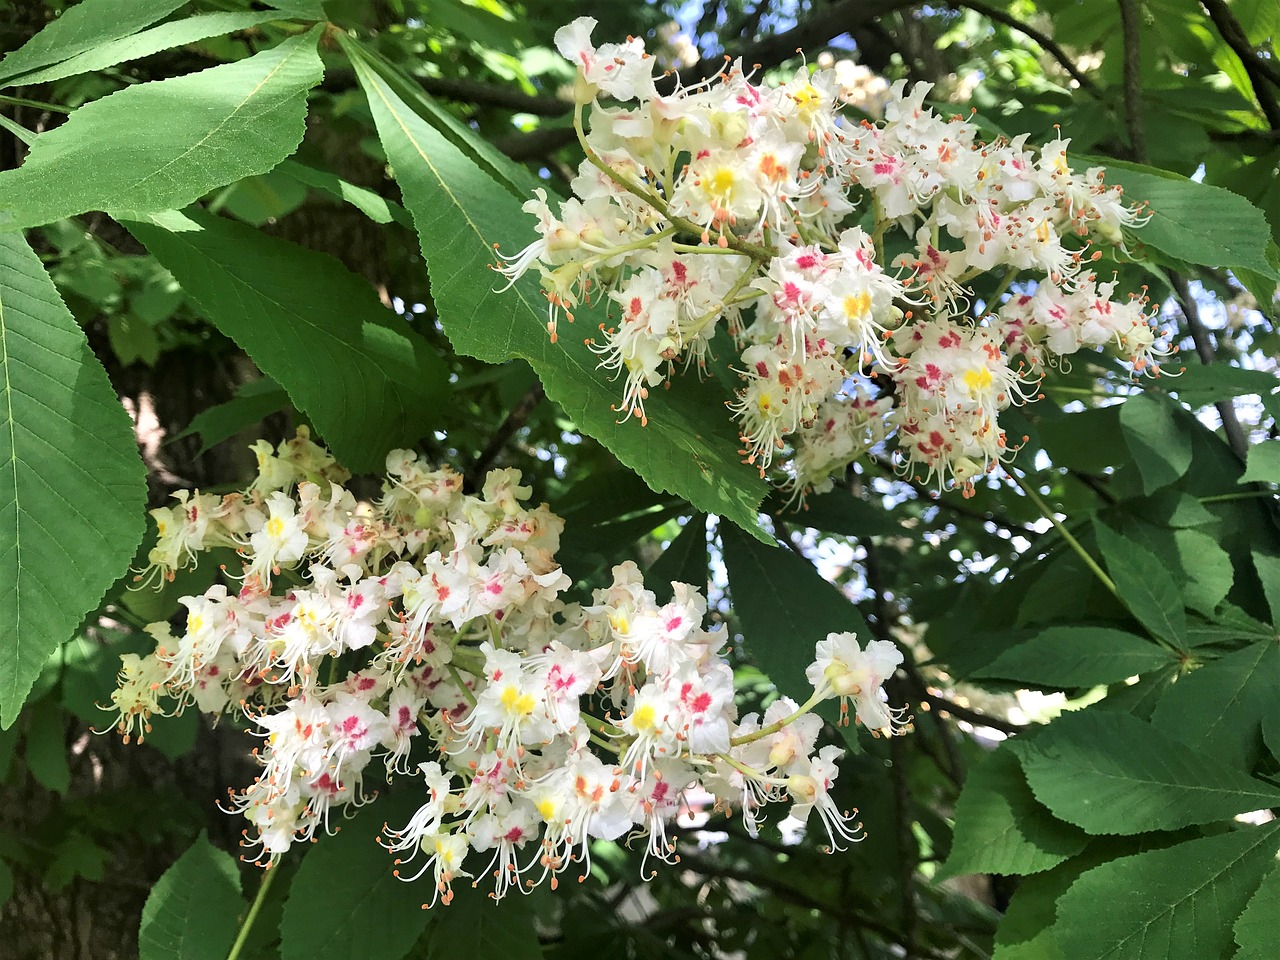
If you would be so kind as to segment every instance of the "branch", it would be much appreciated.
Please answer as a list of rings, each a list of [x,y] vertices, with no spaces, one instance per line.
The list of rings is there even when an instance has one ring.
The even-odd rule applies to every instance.
[[[513,87],[459,78],[431,77],[416,77],[417,81],[427,93],[442,98],[474,104],[509,109],[517,112],[550,117],[565,115],[573,111],[573,102],[553,95],[531,95]]]
[[[484,476],[514,434],[522,427],[545,396],[545,391],[542,383],[538,382],[527,391],[510,411],[491,439],[489,443],[466,474],[466,485],[469,489],[476,490],[482,485]]]
[[[1147,162],[1147,146],[1141,100],[1141,57],[1139,13],[1136,0],[1118,0],[1121,20],[1124,54],[1123,61],[1123,81],[1126,121],[1133,160],[1142,163]]]
[[[1232,14],[1224,0],[1201,0],[1202,4],[1223,39],[1239,58],[1249,78],[1259,105],[1273,130],[1280,130],[1280,106],[1272,86],[1280,87],[1280,71],[1273,63],[1258,56],[1258,51],[1250,44],[1242,27]]]
[[[967,9],[980,14],[990,20],[1001,23],[1031,39],[1060,64],[1084,91],[1097,99],[1103,99],[1102,92],[1093,81],[1081,72],[1064,49],[1049,36],[1004,11],[975,0],[949,0],[945,5],[954,10]]]
[[[758,65],[763,68],[776,66],[795,56],[798,49],[823,45],[835,37],[855,30],[888,13],[915,5],[919,0],[839,0],[821,8],[789,30],[728,50],[725,57],[708,57],[670,77],[664,87],[690,84],[713,76],[723,68],[725,59],[741,59],[748,68]]]
[[[873,456],[868,459],[891,479],[904,483],[917,493],[934,505],[952,512],[960,516],[983,522],[989,522],[1011,534],[1034,540],[1038,533],[1032,529],[1012,521],[1004,519],[994,514],[973,509],[962,503],[957,503],[952,500],[944,500],[929,488],[917,482],[909,476],[900,476],[891,464],[878,457]]]
[[[1213,364],[1217,359],[1216,352],[1208,331],[1201,320],[1196,301],[1192,295],[1187,281],[1180,273],[1170,270],[1168,274],[1200,360],[1206,365]],[[1230,448],[1242,462],[1246,459],[1249,446],[1248,439],[1238,419],[1232,399],[1227,398],[1215,402],[1214,406],[1220,417],[1225,437]]]
[[[781,882],[764,873],[759,874],[716,864],[692,856],[683,856],[680,865],[708,878],[722,878],[747,883],[772,893],[782,900],[820,912],[838,921],[861,927],[892,943],[902,945],[902,936],[900,932],[854,910],[847,903],[837,906],[827,903],[789,885]],[[917,948],[914,956],[920,960],[948,960],[943,954],[922,948]]]

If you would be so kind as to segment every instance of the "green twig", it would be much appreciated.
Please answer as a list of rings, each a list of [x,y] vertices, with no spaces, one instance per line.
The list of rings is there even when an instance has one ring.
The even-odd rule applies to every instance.
[[[265,872],[254,900],[239,930],[236,938],[227,956],[227,960],[237,960],[266,898],[267,893],[276,875],[279,871],[278,867],[269,866]]]
[[[1070,532],[1030,484],[1020,477],[1011,469],[1005,470],[1013,481],[1032,502],[1044,517],[1049,520],[1063,539],[1077,554],[1091,571],[1113,596],[1121,600],[1116,584]]]

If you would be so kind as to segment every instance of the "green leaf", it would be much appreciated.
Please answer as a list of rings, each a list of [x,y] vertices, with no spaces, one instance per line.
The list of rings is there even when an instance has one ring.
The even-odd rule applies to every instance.
[[[61,891],[76,879],[81,877],[95,883],[104,880],[106,866],[112,859],[112,853],[80,830],[72,830],[58,838],[53,850],[53,856],[45,871],[43,879],[44,886],[54,892]]]
[[[1153,725],[1189,744],[1205,755],[1246,770],[1251,768],[1259,752],[1261,723],[1280,701],[1280,647],[1274,639],[1256,642],[1210,663],[1181,678],[1161,699],[1152,717]]]
[[[620,424],[610,406],[617,403],[621,388],[600,371],[595,357],[575,334],[553,345],[545,332],[546,302],[531,274],[501,293],[489,265],[495,243],[508,252],[522,248],[530,235],[529,218],[520,211],[521,204],[435,127],[418,117],[354,50],[349,48],[383,144],[417,228],[430,275],[433,296],[446,333],[460,352],[494,363],[520,356],[532,365],[549,394],[586,434],[596,438],[656,491],[674,493],[704,512],[719,514],[763,537],[758,528],[758,506],[764,494],[764,482],[739,460],[737,437],[723,409],[724,394],[711,382],[697,383],[694,377],[678,377],[669,390],[654,390],[648,399],[648,427],[633,420]],[[595,330],[594,310],[580,310],[579,326]]]
[[[1264,595],[1271,613],[1273,625],[1280,625],[1280,557],[1271,556],[1255,551],[1252,554],[1255,569],[1262,584]]]
[[[1183,602],[1192,609],[1210,616],[1221,601],[1226,597],[1234,582],[1234,568],[1229,554],[1220,546],[1215,538],[1203,532],[1189,529],[1180,529],[1173,532],[1173,540],[1177,551],[1179,566],[1187,578],[1182,592]]]
[[[459,944],[466,943],[468,952],[477,958],[511,958],[515,960],[530,960],[542,956],[536,926],[536,912],[528,897],[510,896],[496,904],[485,892],[467,885],[460,885],[448,907],[434,909],[431,924],[414,955],[426,960],[457,960]]]
[[[1094,834],[1133,834],[1206,823],[1280,803],[1280,791],[1251,778],[1211,756],[1196,751],[1145,722],[1123,712],[1092,710],[1062,715],[1031,741],[1015,741],[1014,747],[1035,797],[1057,816]]]
[[[1141,473],[1144,493],[1149,494],[1176,481],[1185,473],[1191,462],[1192,452],[1191,438],[1176,416],[1177,408],[1165,398],[1149,393],[1142,393],[1131,397],[1121,405],[1120,420],[1126,444]]]
[[[1233,928],[1235,942],[1240,948],[1233,960],[1273,960],[1275,954],[1276,932],[1280,927],[1280,866],[1270,871],[1249,899],[1243,911],[1237,919]]]
[[[1280,484],[1280,440],[1266,440],[1252,446],[1248,451],[1245,471],[1238,483],[1258,482],[1272,484]]]
[[[0,229],[8,230],[41,224],[93,210],[139,213],[183,207],[218,186],[269,170],[296,149],[303,135],[308,90],[322,79],[323,67],[315,49],[321,27],[249,58],[181,77],[134,85],[79,108],[63,124],[39,136],[21,167],[0,174]]]
[[[1166,377],[1161,380],[1162,388],[1177,395],[1184,402],[1196,408],[1239,396],[1256,395],[1265,396],[1274,392],[1280,384],[1275,374],[1267,371],[1242,368],[1226,363],[1207,365],[1190,363],[1177,377]]]
[[[1107,182],[1123,187],[1127,201],[1149,201],[1151,220],[1135,233],[1139,241],[1177,260],[1206,266],[1247,268],[1272,277],[1277,274],[1264,255],[1272,233],[1264,213],[1241,196],[1225,189],[1170,175],[1140,172],[1134,165],[1109,165],[1107,171]]]
[[[705,515],[697,514],[690,518],[679,533],[647,570],[645,576],[647,586],[657,594],[661,601],[671,598],[670,584],[676,582],[692,584],[702,590],[706,589],[709,571],[709,564],[707,540],[707,519]]]
[[[998,748],[970,770],[955,810],[955,831],[950,855],[937,874],[938,879],[972,873],[1015,875],[1033,874],[1048,870],[1083,850],[1088,836],[1076,827],[1055,819],[1035,800],[1014,754],[1006,746]]]
[[[8,865],[4,860],[0,860],[0,907],[4,906],[11,896],[14,888],[14,880],[12,872]]]
[[[164,50],[245,29],[279,18],[278,14],[244,13],[212,13],[166,23],[142,32],[100,44],[58,64],[23,75],[14,82],[27,86],[56,80],[98,70],[145,57]],[[173,8],[182,4],[166,4]],[[0,75],[5,71],[0,64]]]
[[[128,565],[144,530],[145,470],[136,448],[132,426],[103,370],[34,253],[19,234],[0,235],[0,725],[9,726],[49,655],[66,639]]]
[[[1205,960],[1222,957],[1231,945],[1231,925],[1273,861],[1280,836],[1280,823],[1195,839],[1167,848],[1113,860],[1084,873],[1060,899],[1054,931],[1064,955],[1072,960]]]
[[[824,579],[810,563],[780,545],[767,546],[736,528],[721,523],[719,532],[733,606],[744,640],[745,649],[781,692],[802,703],[813,693],[805,674],[806,666],[813,661],[816,643],[834,632],[857,632],[862,646],[874,638],[858,610],[839,589]],[[814,711],[834,724],[840,719],[837,702],[828,699]],[[852,724],[841,728],[850,744],[856,744],[856,728]]]
[[[274,172],[289,176],[306,185],[323,191],[355,207],[376,223],[383,224],[394,222],[412,228],[412,218],[400,205],[386,200],[373,191],[354,185],[330,172],[304,165],[289,158],[279,165]]]
[[[281,385],[343,463],[355,471],[380,471],[389,449],[410,446],[426,433],[437,418],[447,390],[447,367],[426,341],[382,305],[372,287],[333,258],[266,235],[249,226],[193,212],[193,229],[177,233],[139,222],[128,225],[131,232],[170,270],[207,317],[243,348],[263,372]]]
[[[10,78],[63,60],[131,35],[166,16],[184,4],[187,0],[138,0],[125,4],[112,0],[83,0],[66,10],[18,50],[8,53],[0,63],[0,80],[8,84]]]
[[[441,904],[431,911],[420,909],[435,893],[430,874],[421,882],[404,882],[393,876],[393,857],[375,842],[384,821],[397,828],[403,826],[424,798],[411,790],[371,805],[351,821],[344,823],[340,832],[309,849],[291,885],[280,925],[280,957],[284,960],[398,960],[407,953],[439,911],[449,910]]]
[[[63,713],[55,699],[44,698],[29,709],[26,723],[25,758],[28,769],[37,781],[51,791],[60,795],[65,794],[70,785],[71,773],[67,757],[67,746]]]
[[[224,189],[208,207],[212,212],[225,213],[254,226],[260,226],[283,217],[295,210],[305,202],[307,195],[307,188],[295,179],[281,174],[275,169],[266,173],[237,181]]]
[[[1139,636],[1114,629],[1084,626],[1062,626],[1047,628],[1030,639],[1004,652],[992,664],[976,672],[976,677],[996,677],[1054,687],[1078,687],[1115,683],[1177,661],[1168,651]]]
[[[113,353],[122,365],[127,365],[139,360],[148,366],[153,366],[158,358],[160,350],[160,344],[155,329],[149,324],[127,313],[116,313],[109,316],[107,325],[109,342]]]
[[[224,960],[236,936],[238,917],[244,907],[239,876],[235,861],[230,855],[213,847],[202,833],[192,846],[163,874],[152,889],[143,908],[139,936],[139,960]]]
[[[204,453],[213,446],[260,422],[266,417],[289,406],[289,397],[285,390],[267,377],[243,385],[232,399],[203,411],[194,417],[184,430],[174,436],[174,441],[198,432],[201,437],[200,453]]]
[[[1099,521],[1095,521],[1094,527],[1100,549],[1109,573],[1116,585],[1121,600],[1140,623],[1155,635],[1180,647],[1184,646],[1187,621],[1179,589],[1166,565],[1141,546],[1117,533]]]

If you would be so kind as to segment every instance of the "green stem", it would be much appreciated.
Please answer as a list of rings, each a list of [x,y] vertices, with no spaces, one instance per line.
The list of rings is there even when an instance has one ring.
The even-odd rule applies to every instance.
[[[826,698],[824,693],[816,690],[813,695],[793,713],[753,733],[730,739],[730,746],[735,747],[756,741],[772,735],[780,731],[800,717],[810,712],[821,702]]]
[[[63,106],[46,102],[8,95],[0,94],[0,102],[5,102],[20,106],[23,106],[66,114],[70,114],[73,110]]]
[[[579,102],[575,106],[573,125],[579,143],[588,161],[623,189],[642,200],[682,230],[694,236],[701,236],[707,233],[706,229],[685,218],[672,215],[667,205],[662,199],[640,185],[621,175],[602,159],[587,142],[583,124],[583,104]],[[726,229],[723,236],[729,247],[758,261],[766,262],[773,258],[773,252],[763,246],[739,239]]]
[[[472,707],[476,706],[477,700],[474,694],[462,679],[455,665],[452,662],[446,665],[452,679],[455,684],[469,702]]]
[[[1077,554],[1091,571],[1113,596],[1121,600],[1116,584],[1075,538],[1030,484],[1018,476],[1011,468],[1007,472],[1014,482],[1033,503],[1045,518],[1049,520],[1063,539]]]
[[[227,960],[237,960],[266,898],[267,893],[280,869],[274,866],[269,866],[266,870],[253,901],[227,957]]]
[[[1010,268],[1006,273],[995,290],[986,301],[987,312],[994,312],[993,305],[998,308],[999,304],[999,299],[1006,291],[1020,272],[1017,268]]]
[[[1244,492],[1215,495],[1199,498],[1198,502],[1202,504],[1225,502],[1248,499],[1264,498],[1274,498],[1276,494],[1272,491],[1250,491]]]

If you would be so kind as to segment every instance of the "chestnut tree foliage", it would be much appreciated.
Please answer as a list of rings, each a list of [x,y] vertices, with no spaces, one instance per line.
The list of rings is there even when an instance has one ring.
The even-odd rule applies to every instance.
[[[3,0],[0,9],[0,950],[6,957],[311,958],[796,956],[936,960],[1262,960],[1273,957],[1280,914],[1280,524],[1280,332],[1280,8],[1264,0],[722,0],[651,4],[537,0]],[[289,625],[338,600],[381,610],[306,633],[313,648],[295,651]],[[226,627],[216,655],[199,646],[212,617]],[[308,755],[320,725],[343,731]]]

